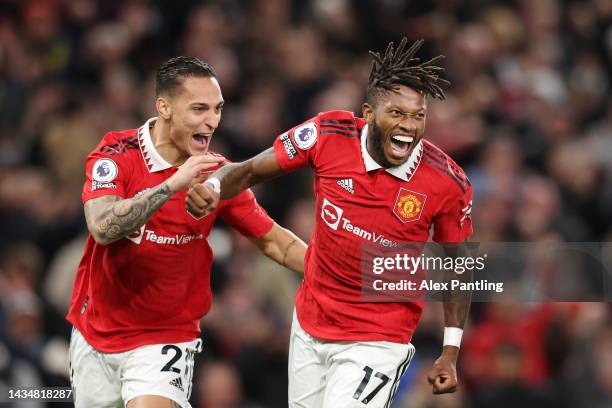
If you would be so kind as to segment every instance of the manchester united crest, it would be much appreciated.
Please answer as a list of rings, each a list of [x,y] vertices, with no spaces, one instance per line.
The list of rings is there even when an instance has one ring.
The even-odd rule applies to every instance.
[[[405,223],[418,220],[423,210],[426,200],[426,195],[403,188],[400,188],[393,208],[393,212],[399,219],[402,223]]]

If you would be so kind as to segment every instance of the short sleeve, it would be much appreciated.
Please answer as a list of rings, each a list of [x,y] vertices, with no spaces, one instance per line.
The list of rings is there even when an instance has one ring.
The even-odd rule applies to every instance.
[[[315,162],[318,148],[319,130],[319,118],[317,116],[283,133],[276,138],[273,145],[277,162],[284,171],[291,171],[308,165],[313,166]]]
[[[274,222],[263,208],[258,204],[252,191],[248,189],[226,202],[220,210],[219,216],[226,222],[244,236],[251,237],[261,237],[269,232],[273,226]]]
[[[83,187],[82,196],[83,203],[91,199],[97,198],[106,195],[113,195],[125,197],[125,190],[127,177],[129,170],[125,159],[125,155],[118,155],[112,156],[103,152],[97,148],[86,158],[86,180]]]
[[[473,234],[473,228],[471,215],[472,205],[472,187],[466,182],[466,188],[461,190],[453,189],[458,192],[450,199],[447,202],[446,208],[439,215],[434,218],[434,230],[433,241],[441,243],[452,243],[463,242]]]

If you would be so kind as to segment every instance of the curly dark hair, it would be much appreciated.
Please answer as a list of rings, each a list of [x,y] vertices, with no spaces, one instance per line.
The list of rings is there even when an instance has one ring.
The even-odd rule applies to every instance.
[[[433,64],[444,58],[443,54],[439,55],[426,62],[420,63],[420,59],[415,56],[416,52],[420,49],[424,41],[420,40],[415,41],[410,48],[406,49],[408,40],[404,36],[396,50],[393,42],[388,43],[384,56],[377,52],[369,51],[373,59],[373,65],[369,77],[367,92],[367,102],[373,104],[379,95],[397,89],[401,84],[410,87],[424,94],[442,100],[446,98],[442,87],[450,85],[449,81],[439,76],[444,68]]]

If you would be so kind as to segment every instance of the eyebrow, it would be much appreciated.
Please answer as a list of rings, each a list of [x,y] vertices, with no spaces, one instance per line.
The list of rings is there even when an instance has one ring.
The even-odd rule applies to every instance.
[[[201,102],[192,102],[189,106],[193,107],[198,106],[209,108],[211,106],[207,103]],[[222,101],[221,101],[214,106],[216,107],[220,107],[224,106],[225,102],[223,99]]]
[[[396,105],[390,105],[392,106],[388,107],[388,110],[396,109],[401,111],[403,112],[407,111]],[[427,110],[427,108],[425,107],[419,109],[412,113],[426,112]]]

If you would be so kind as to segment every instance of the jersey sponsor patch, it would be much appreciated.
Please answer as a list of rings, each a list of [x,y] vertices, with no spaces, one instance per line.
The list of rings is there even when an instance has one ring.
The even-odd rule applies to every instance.
[[[145,224],[131,234],[126,236],[126,240],[127,239],[137,244],[140,244],[144,235],[145,228],[146,224]]]
[[[343,209],[333,204],[324,197],[321,213],[321,217],[328,226],[334,230],[337,230],[343,213]]]
[[[115,162],[111,159],[105,158],[101,158],[94,163],[92,170],[92,176],[93,180],[102,183],[110,183],[117,177],[118,173],[118,167]]]
[[[149,229],[145,228],[146,224],[128,236],[124,237],[138,245],[141,244],[142,240],[160,245],[166,245],[177,246],[186,245],[195,240],[204,240],[204,234],[182,234],[164,235]]]
[[[297,154],[297,152],[288,134],[288,132],[284,132],[279,138],[282,142],[288,158],[293,159]]]
[[[418,220],[422,212],[427,198],[425,194],[411,191],[404,188],[400,188],[393,208],[393,212],[402,223],[405,223]]]
[[[311,148],[316,142],[317,138],[317,128],[315,122],[309,122],[297,128],[293,132],[293,141],[297,147],[303,150],[307,150]]]
[[[345,231],[364,240],[387,247],[397,247],[399,243],[386,238],[384,234],[378,233],[364,228],[356,223],[354,223],[344,215],[344,209],[332,203],[324,197],[323,200],[321,213],[321,217],[326,224],[332,229],[336,231]]]

